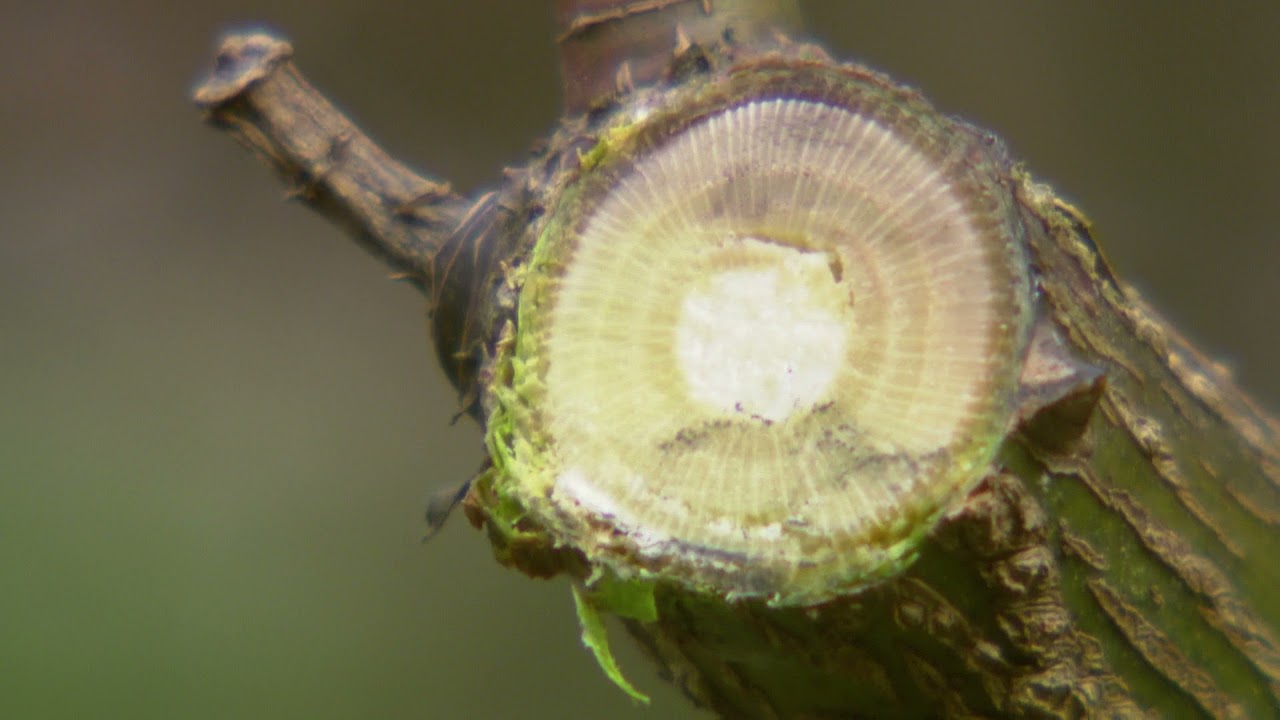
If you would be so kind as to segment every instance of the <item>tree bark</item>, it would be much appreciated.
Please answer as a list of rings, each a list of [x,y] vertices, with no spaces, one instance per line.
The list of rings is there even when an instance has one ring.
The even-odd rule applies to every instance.
[[[1256,718],[1280,716],[1280,455],[1280,426],[1236,389],[1227,373],[1198,353],[1110,271],[1082,214],[1021,171],[1006,178],[1024,222],[1046,323],[1069,355],[1101,370],[1105,380],[1080,384],[1043,412],[1028,415],[1004,445],[994,470],[932,533],[912,567],[891,582],[811,607],[784,608],[658,586],[655,615],[624,620],[632,635],[694,702],[728,717],[1137,717]],[[504,189],[468,200],[394,162],[306,83],[292,64],[288,43],[259,33],[225,40],[214,73],[195,93],[208,118],[269,160],[298,197],[336,221],[429,297],[441,362],[461,391],[463,408],[484,423],[483,396],[510,264],[519,261],[521,231],[538,217],[531,188],[548,182],[555,162],[510,172]],[[729,65],[768,49],[821,61],[821,48],[791,45],[773,32],[787,15],[780,4],[763,2],[558,2],[567,120],[550,146],[569,155],[574,145],[562,139],[592,134],[591,117],[638,86],[678,81],[688,65]],[[499,558],[531,574],[576,571],[570,564],[514,550],[499,538]],[[482,486],[469,496],[473,519],[489,522]]]

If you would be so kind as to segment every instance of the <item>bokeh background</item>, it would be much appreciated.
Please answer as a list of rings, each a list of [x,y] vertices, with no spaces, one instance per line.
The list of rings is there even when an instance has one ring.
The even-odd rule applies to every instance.
[[[304,72],[397,155],[468,190],[482,188],[556,120],[558,97],[548,0],[425,1],[3,2],[0,26],[0,717],[261,718],[698,718],[619,634],[615,641],[625,673],[655,698],[645,711],[610,686],[580,645],[566,584],[532,580],[497,567],[482,536],[456,518],[433,543],[418,544],[427,493],[469,475],[481,460],[479,432],[468,422],[449,425],[455,404],[427,344],[422,301],[326,223],[282,197],[282,188],[258,161],[201,122],[186,95],[208,67],[216,36],[230,28],[262,23],[291,37]],[[1122,273],[1271,408],[1280,407],[1278,316],[1280,251],[1280,8],[1277,4],[869,2],[804,2],[813,30],[840,55],[865,61],[923,89],[939,107],[998,131],[1029,165],[1090,213],[1109,256]]]

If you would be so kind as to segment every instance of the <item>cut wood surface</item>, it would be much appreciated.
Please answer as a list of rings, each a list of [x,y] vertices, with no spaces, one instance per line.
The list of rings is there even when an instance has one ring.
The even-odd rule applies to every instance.
[[[1005,179],[1024,221],[1044,319],[1067,354],[1102,373],[1018,425],[989,474],[932,534],[914,564],[897,579],[811,607],[781,607],[658,586],[655,618],[626,620],[627,628],[692,700],[727,717],[1161,717],[1262,718],[1280,715],[1280,490],[1280,425],[1237,390],[1227,372],[1199,353],[1114,274],[1096,245],[1086,217],[1027,172],[1016,168]],[[426,292],[436,311],[435,334],[444,368],[464,391],[464,405],[483,422],[486,361],[502,329],[494,326],[505,274],[521,249],[513,234],[533,209],[521,200],[540,179],[513,171],[504,190],[463,200],[438,180],[417,176],[388,157],[302,79],[283,40],[260,34],[229,37],[222,49],[216,72],[195,94],[210,119],[267,158],[293,190]],[[568,116],[560,133],[592,133],[578,114],[657,78],[716,71],[766,47],[820,61],[821,49],[795,47],[763,29],[773,20],[766,3],[669,3],[600,4],[561,3]],[[669,26],[670,45],[625,47],[641,57],[601,62],[587,39],[593,31],[621,38],[632,21]],[[507,561],[531,574],[574,569],[541,566],[507,551]],[[488,498],[472,496],[473,518],[489,523]],[[705,18],[693,33],[682,20],[690,11]]]

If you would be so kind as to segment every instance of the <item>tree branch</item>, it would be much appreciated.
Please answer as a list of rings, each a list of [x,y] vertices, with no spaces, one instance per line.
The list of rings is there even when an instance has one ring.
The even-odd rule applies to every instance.
[[[670,58],[693,45],[711,46],[731,39],[737,47],[751,49],[767,47],[775,35],[798,27],[798,11],[795,0],[576,0],[556,0],[556,13],[566,114],[585,112],[594,102],[635,87],[657,83],[670,69]]]
[[[654,592],[655,616],[629,618],[626,625],[662,667],[694,700],[727,716],[1064,717],[1263,717],[1280,710],[1280,571],[1280,427],[1110,273],[1081,214],[1020,171],[1002,179],[1024,220],[1045,319],[1073,355],[1106,371],[1106,380],[1049,419],[1033,418],[1008,440],[996,470],[933,533],[910,570],[891,582],[814,607],[780,609],[762,601],[737,601],[663,585]],[[560,170],[578,165],[608,130],[573,116],[530,167],[509,173],[504,188],[471,203],[390,159],[304,81],[289,61],[292,48],[278,38],[255,33],[226,39],[213,74],[195,93],[209,120],[269,161],[298,197],[351,232],[359,242],[428,294],[438,308],[435,335],[445,368],[470,395],[464,402],[482,419],[478,387],[496,381],[490,355],[510,342],[515,266],[524,261],[521,234],[537,226]],[[615,2],[559,2],[566,105],[572,116],[672,75],[672,60],[693,44],[725,45],[705,57],[727,68],[740,46],[723,42],[727,26],[757,47],[780,11],[770,2]],[[500,501],[483,485],[467,496],[472,519],[487,525],[502,560],[536,576],[561,571],[585,576],[583,559],[522,524],[505,537],[495,521]],[[820,49],[794,50],[818,58]]]
[[[417,174],[390,157],[303,79],[291,61],[293,50],[288,42],[264,33],[230,35],[220,44],[213,73],[194,90],[194,98],[211,124],[229,133],[272,165],[290,189],[289,193],[348,231],[355,240],[412,284],[427,292],[431,281],[433,259],[467,209],[467,202],[452,192],[447,184]]]

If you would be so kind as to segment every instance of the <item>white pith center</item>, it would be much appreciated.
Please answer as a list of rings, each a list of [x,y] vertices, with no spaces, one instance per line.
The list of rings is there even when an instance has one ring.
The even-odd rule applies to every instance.
[[[848,292],[842,292],[833,278],[826,254],[800,250],[752,239],[738,241],[737,247],[750,253],[752,264],[716,272],[690,289],[682,300],[676,331],[676,354],[691,397],[715,411],[778,421],[822,402],[845,360],[844,347],[849,329],[847,307],[841,307]]]

